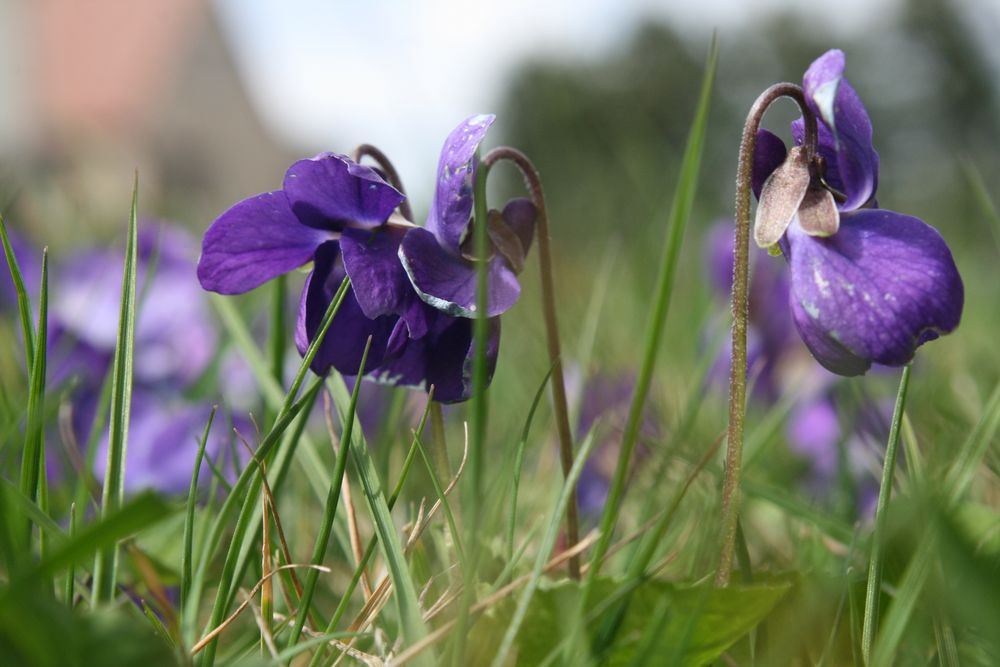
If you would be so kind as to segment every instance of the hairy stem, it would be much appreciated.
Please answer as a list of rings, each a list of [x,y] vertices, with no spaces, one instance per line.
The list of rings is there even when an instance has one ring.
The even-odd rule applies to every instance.
[[[744,126],[740,147],[737,177],[736,220],[732,298],[732,312],[733,318],[726,461],[722,495],[722,543],[715,582],[718,587],[727,585],[730,578],[737,534],[746,396],[747,354],[747,330],[749,291],[749,252],[751,193],[751,179],[757,132],[767,108],[778,99],[788,96],[798,104],[805,120],[807,158],[811,160],[815,152],[817,132],[816,118],[807,106],[802,88],[792,83],[779,83],[770,87],[759,96],[751,108]]]
[[[532,201],[537,211],[537,226],[538,252],[541,276],[543,308],[549,358],[552,365],[551,386],[560,447],[560,455],[564,478],[568,477],[573,461],[573,444],[561,357],[551,252],[551,239],[544,193],[538,173],[530,159],[518,150],[507,147],[499,147],[487,154],[482,162],[491,165],[501,160],[506,160],[515,164],[523,176]],[[571,549],[579,540],[579,525],[576,486],[571,489],[566,515],[567,549]],[[575,555],[567,562],[572,579],[580,579],[580,557]]]

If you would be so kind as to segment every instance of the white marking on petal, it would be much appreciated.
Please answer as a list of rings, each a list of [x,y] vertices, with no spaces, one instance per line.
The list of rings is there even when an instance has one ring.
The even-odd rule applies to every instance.
[[[830,284],[822,275],[818,266],[815,266],[813,272],[813,279],[822,296],[829,299],[832,295],[830,288]]]

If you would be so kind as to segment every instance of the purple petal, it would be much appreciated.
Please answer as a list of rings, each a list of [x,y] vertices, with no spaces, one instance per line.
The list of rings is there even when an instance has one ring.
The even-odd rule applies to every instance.
[[[516,198],[509,201],[505,206],[502,212],[503,219],[519,238],[521,242],[525,257],[529,252],[534,236],[537,217],[537,210],[531,200],[526,198]]]
[[[807,103],[818,119],[818,153],[827,161],[825,178],[830,185],[847,196],[847,200],[840,205],[841,210],[853,210],[862,206],[875,195],[880,158],[872,145],[872,127],[867,111],[850,84],[844,76],[845,58],[841,50],[831,50],[813,62],[804,75],[803,86]],[[804,142],[804,121],[798,118],[791,126],[796,143]]]
[[[302,224],[319,229],[338,231],[351,224],[370,226],[381,225],[405,197],[380,177],[374,170],[356,163],[345,156],[331,153],[323,153],[313,158],[296,161],[286,172],[283,187],[292,209]]]
[[[787,427],[787,436],[792,450],[809,460],[815,476],[824,481],[831,481],[836,473],[838,460],[837,445],[841,435],[839,419],[832,403],[826,396],[816,400],[806,401],[796,406],[791,415]]]
[[[209,364],[215,353],[216,331],[204,294],[195,275],[196,242],[181,229],[164,223],[147,223],[140,230],[138,240],[137,286],[142,298],[138,304],[136,329],[135,372],[137,379],[147,383],[178,383],[183,387],[196,380]],[[76,339],[80,344],[67,357],[78,354],[84,344],[95,351],[110,355],[115,347],[120,306],[119,298],[124,253],[119,249],[78,252],[53,275],[54,290],[50,309],[53,321],[67,337]],[[76,364],[70,357],[63,360],[69,369]]]
[[[465,318],[453,318],[437,311],[435,322],[427,336],[418,340],[410,340],[400,356],[383,364],[371,377],[380,382],[401,386],[419,387],[427,391],[433,384],[435,388],[434,399],[443,403],[453,403],[468,400],[472,394],[473,338],[473,320]],[[490,321],[490,335],[487,341],[487,387],[492,378],[499,350],[500,318],[494,318]]]
[[[352,281],[352,290],[364,314],[371,319],[387,315],[401,316],[407,325],[409,337],[418,338],[426,334],[428,325],[423,304],[412,286],[399,258],[399,248],[407,229],[386,226],[375,231],[348,229],[343,232],[340,242],[345,268]]]
[[[466,236],[472,211],[475,171],[478,160],[476,153],[481,142],[495,119],[495,115],[475,115],[466,119],[449,134],[443,146],[438,165],[436,189],[427,221],[426,227],[445,246],[458,253],[462,242]]]
[[[250,290],[309,261],[318,246],[330,238],[330,234],[301,224],[293,213],[283,191],[261,194],[241,201],[222,214],[207,230],[203,239],[202,254],[198,264],[197,275],[204,289],[224,294],[239,294]]]
[[[758,200],[764,183],[774,170],[778,168],[785,160],[787,152],[784,142],[777,136],[765,129],[759,129],[757,134],[751,172],[752,191]]]
[[[794,320],[805,342],[822,365],[841,376],[862,374],[874,362],[892,367],[909,363],[921,342],[953,330],[959,324],[963,303],[963,285],[950,251],[938,232],[919,219],[885,210],[867,209],[843,215],[839,233],[826,239],[808,236],[795,224],[788,231],[792,287],[791,300]]]
[[[425,302],[454,317],[474,318],[476,311],[476,270],[473,263],[450,253],[440,245],[433,235],[425,229],[417,228],[408,231],[401,246],[399,256],[413,286]],[[499,254],[489,260],[487,317],[495,317],[506,311],[516,303],[520,293],[520,286],[515,274]]]
[[[366,317],[352,289],[348,290],[310,367],[318,375],[326,374],[331,366],[343,374],[356,375],[359,371],[367,339],[372,336],[372,344],[365,367],[372,370],[379,365],[385,355],[387,344],[397,320],[395,316],[384,316],[373,319]],[[346,275],[340,255],[338,242],[333,241],[323,244],[316,252],[315,268],[304,284],[295,337],[298,350],[303,356],[319,329],[324,315]]]

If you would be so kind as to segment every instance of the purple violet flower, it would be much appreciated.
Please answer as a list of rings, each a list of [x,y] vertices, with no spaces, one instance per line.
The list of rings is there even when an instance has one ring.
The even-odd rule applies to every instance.
[[[820,179],[811,173],[803,157],[804,125],[801,118],[791,126],[797,146],[786,152],[783,141],[764,130],[759,131],[752,184],[760,202],[755,234],[760,245],[778,243],[790,267],[792,317],[802,338],[819,363],[836,374],[863,375],[873,363],[895,366],[909,364],[918,346],[958,327],[964,299],[963,285],[950,251],[939,233],[920,219],[875,207],[879,160],[871,142],[872,130],[867,112],[844,75],[844,53],[832,49],[816,60],[804,74],[805,99],[818,121],[818,154],[825,167]]]
[[[346,375],[357,374],[368,336],[373,339],[365,376],[389,384],[435,388],[435,399],[446,403],[467,400],[471,392],[472,318],[475,308],[475,265],[462,250],[471,220],[478,146],[495,117],[488,115],[467,118],[446,139],[439,164],[437,186],[426,228],[421,228],[393,213],[405,198],[376,172],[341,155],[326,153],[294,163],[286,173],[283,189],[243,200],[222,214],[206,232],[197,273],[204,289],[226,294],[242,293],[313,260],[313,268],[303,289],[296,332],[296,345],[302,354],[316,334],[321,320],[344,277],[352,283],[311,366],[314,372],[324,375],[331,367]],[[529,201],[514,200],[500,213],[491,212],[489,229],[494,251],[489,261],[489,307],[491,334],[487,351],[490,377],[499,348],[499,314],[512,306],[521,291],[516,278],[533,233],[535,210]]]
[[[595,436],[598,440],[591,456],[584,465],[577,486],[577,503],[582,516],[589,521],[596,521],[604,509],[620,451],[621,438],[635,386],[635,377],[629,374],[598,373],[585,380],[581,369],[571,365],[567,370],[567,391],[577,409],[576,439],[581,440],[596,428]],[[648,447],[643,444],[657,439],[660,434],[659,424],[651,409],[646,408],[640,429],[641,442],[632,465],[634,470],[648,455]]]
[[[207,404],[192,404],[183,395],[207,370],[215,354],[217,336],[204,295],[194,276],[196,243],[185,231],[164,223],[143,223],[137,241],[137,282],[139,298],[136,324],[135,361],[129,449],[126,459],[126,487],[130,492],[151,487],[165,493],[187,492],[200,438],[211,410]],[[110,369],[116,342],[123,255],[121,248],[83,251],[54,270],[51,293],[49,349],[51,384],[56,385],[74,376],[78,382],[73,392],[71,424],[76,446],[85,446],[95,418],[102,382]],[[232,440],[225,415],[219,413],[210,434],[205,453],[228,475],[234,474],[230,453]],[[103,474],[107,443],[107,434],[98,443],[94,470],[98,478]],[[52,473],[59,477],[62,467],[59,461],[52,461]],[[238,460],[245,460],[243,446],[237,446]],[[241,420],[240,429],[250,434],[248,422]],[[211,476],[206,466],[201,477],[207,483]]]

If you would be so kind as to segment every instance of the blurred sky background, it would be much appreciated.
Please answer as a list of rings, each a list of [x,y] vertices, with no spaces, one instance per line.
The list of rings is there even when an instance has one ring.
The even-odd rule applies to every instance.
[[[106,234],[119,227],[135,167],[139,169],[145,213],[175,218],[200,232],[228,203],[280,185],[284,168],[294,159],[326,150],[347,152],[360,142],[376,143],[397,163],[421,219],[427,207],[438,151],[447,131],[468,114],[491,111],[501,115],[487,145],[508,142],[525,149],[539,164],[551,196],[556,224],[602,229],[599,216],[615,216],[618,231],[629,231],[622,218],[646,223],[662,205],[684,142],[711,33],[718,32],[722,53],[700,201],[704,217],[725,215],[729,209],[740,124],[756,93],[778,79],[798,80],[809,62],[831,46],[846,49],[849,76],[872,113],[883,169],[879,192],[915,198],[910,210],[955,211],[963,161],[973,160],[985,174],[995,173],[1000,132],[1000,3],[993,0],[844,0],[838,3],[638,0],[551,1],[515,0],[493,3],[290,0],[146,0],[128,3],[117,0],[0,0],[0,204],[40,238],[69,223],[80,233]],[[768,125],[784,132],[791,110],[769,116]]]

